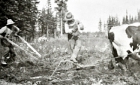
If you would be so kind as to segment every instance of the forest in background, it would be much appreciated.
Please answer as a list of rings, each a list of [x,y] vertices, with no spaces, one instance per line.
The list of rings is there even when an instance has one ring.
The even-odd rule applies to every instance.
[[[109,28],[113,26],[118,26],[124,24],[131,24],[135,22],[140,22],[140,10],[137,11],[137,15],[133,16],[130,14],[132,13],[128,14],[126,9],[126,15],[123,15],[125,16],[121,18],[122,22],[119,20],[118,16],[112,16],[110,15],[107,20],[106,23],[103,23],[101,18],[99,21],[99,28],[98,26],[99,31],[106,31],[107,29],[105,28]]]
[[[51,5],[50,0],[46,0],[47,4],[46,3],[46,7],[41,10],[38,10],[37,6],[39,3],[39,1],[37,0],[0,0],[0,27],[5,26],[6,24],[6,20],[7,18],[14,19],[12,20],[16,22],[15,23],[21,30],[21,36],[27,40],[28,42],[34,40],[37,36],[37,38],[43,36],[48,37],[46,38],[54,37],[52,38],[59,37],[60,35],[60,33],[64,34],[65,32],[64,27],[64,23],[66,22],[63,22],[64,17],[65,13],[66,12],[68,11],[67,6],[67,0],[64,1],[66,2],[62,2],[58,0],[54,0],[56,1],[53,3],[58,5],[58,7],[52,8]],[[123,24],[128,24],[140,21],[140,10],[137,11],[137,15],[136,16],[132,16],[132,15],[127,13],[127,9],[126,12],[126,16],[125,14],[123,18],[122,16],[122,22],[120,22],[119,18],[118,20],[118,16],[112,16],[110,15],[106,21],[106,23],[102,23],[101,18],[99,21],[99,31],[103,32],[109,30],[107,29],[113,26],[117,26]],[[52,9],[56,9],[54,10],[57,11],[57,15],[55,16],[53,16],[54,11],[52,11]],[[63,24],[62,24],[63,26],[58,27],[59,25],[57,24],[61,24],[61,20]],[[62,30],[57,30],[59,29],[57,28],[62,28]],[[95,29],[94,27],[93,29]],[[60,31],[64,31],[62,32]],[[89,33],[88,31],[87,33]]]

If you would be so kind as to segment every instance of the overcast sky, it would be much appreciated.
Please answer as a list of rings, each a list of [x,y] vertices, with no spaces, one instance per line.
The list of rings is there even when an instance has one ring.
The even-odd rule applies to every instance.
[[[133,16],[137,15],[137,12],[140,8],[140,0],[68,0],[67,4],[68,6],[68,10],[75,16],[73,17],[79,20],[84,24],[85,30],[85,31],[89,31],[93,32],[94,31],[98,31],[98,25],[100,18],[102,21],[102,23],[106,23],[107,19],[110,16],[108,15],[114,16],[118,16],[119,19],[122,20],[122,17],[125,16],[126,12],[127,9],[128,15],[133,15]],[[39,9],[43,9],[41,8],[46,6],[46,4],[47,0],[37,0],[40,1],[39,8]],[[55,5],[54,0],[51,0],[52,4],[52,7],[56,6],[56,3]]]

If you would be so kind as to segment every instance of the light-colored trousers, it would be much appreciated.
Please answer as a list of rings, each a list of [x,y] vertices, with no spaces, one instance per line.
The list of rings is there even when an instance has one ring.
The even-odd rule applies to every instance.
[[[71,59],[76,59],[80,51],[81,47],[81,41],[76,35],[75,37],[71,37],[71,39],[68,39],[69,43],[69,47],[72,53],[71,54]]]

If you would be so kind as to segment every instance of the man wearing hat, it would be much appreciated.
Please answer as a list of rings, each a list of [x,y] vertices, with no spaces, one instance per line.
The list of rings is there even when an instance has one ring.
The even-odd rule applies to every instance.
[[[14,25],[15,21],[14,23],[11,19],[8,19],[7,22],[6,26],[2,27],[0,30],[0,38],[1,44],[4,48],[4,54],[1,59],[1,64],[3,65],[7,65],[6,61],[12,59],[13,60],[16,55],[15,54],[13,45],[6,40],[5,38],[10,38],[10,35],[14,32],[11,30],[16,29],[17,32],[15,32],[15,37],[16,35],[16,33],[20,31],[19,28]]]
[[[66,32],[68,36],[69,46],[71,50],[72,54],[71,55],[71,59],[73,62],[77,62],[76,58],[77,58],[79,52],[81,47],[81,41],[79,36],[80,36],[82,30],[84,30],[83,24],[77,20],[74,19],[74,17],[71,12],[67,12],[65,15],[65,19],[64,19],[66,23],[65,24],[65,32]]]

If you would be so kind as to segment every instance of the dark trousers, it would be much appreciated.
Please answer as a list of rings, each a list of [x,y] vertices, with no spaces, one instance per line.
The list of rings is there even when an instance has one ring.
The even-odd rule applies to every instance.
[[[14,51],[14,46],[5,39],[3,37],[0,41],[1,41],[1,44],[3,47],[4,52],[3,50],[4,54],[2,57],[2,60],[7,61],[11,61],[15,60],[15,57],[16,55]]]

